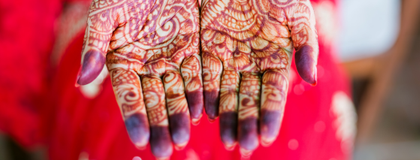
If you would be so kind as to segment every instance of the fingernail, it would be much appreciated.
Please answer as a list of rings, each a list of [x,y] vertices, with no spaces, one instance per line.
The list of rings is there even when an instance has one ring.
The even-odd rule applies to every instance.
[[[248,150],[243,148],[240,148],[241,158],[244,159],[249,159],[251,156],[253,151],[252,150]]]
[[[226,150],[230,151],[234,150],[234,149],[236,145],[236,143],[232,143],[234,144],[224,144],[224,146]]]
[[[183,143],[185,144],[179,144],[174,146],[175,150],[180,151],[184,149],[186,147],[187,143]]]
[[[317,82],[317,70],[316,66],[312,67],[314,68],[313,74],[314,73],[313,75],[314,83],[311,84],[312,86],[316,86]]]
[[[200,120],[202,116],[202,114],[198,117],[200,118],[192,118],[192,123],[195,127],[196,126],[200,123]]]
[[[82,67],[78,75],[77,82],[78,84],[83,85],[89,84],[91,82],[96,79],[96,78],[101,72],[104,66],[105,62],[105,57],[98,51],[94,50],[90,50],[85,54],[81,68]]]

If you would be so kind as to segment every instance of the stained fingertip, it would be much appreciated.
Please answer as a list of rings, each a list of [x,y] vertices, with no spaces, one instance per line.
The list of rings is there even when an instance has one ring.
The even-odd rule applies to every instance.
[[[220,114],[220,134],[222,141],[223,142],[225,146],[233,146],[236,144],[237,138],[237,113],[233,112],[225,112]]]
[[[176,114],[170,115],[169,119],[171,132],[172,140],[176,147],[181,148],[185,147],[190,138],[190,121],[188,115],[184,113],[180,113]]]
[[[239,120],[238,135],[238,139],[240,147],[247,150],[251,151],[255,150],[258,146],[259,144],[258,135],[258,131],[257,122],[258,124],[256,117],[248,117],[242,120]]]
[[[78,75],[77,82],[78,84],[83,85],[89,84],[91,82],[96,79],[96,78],[101,72],[103,68],[105,63],[105,59],[104,55],[101,54],[101,52],[94,50],[90,50],[88,51],[87,51],[84,57],[82,64],[81,69]]]
[[[280,111],[272,111],[262,110],[261,113],[260,124],[260,128],[261,142],[263,146],[267,146],[271,145],[278,135],[280,129],[282,117],[282,115]]]
[[[209,119],[209,120],[213,121],[217,118],[218,114],[219,99],[219,95],[218,91],[204,91],[204,98],[205,110],[207,115]]]
[[[186,91],[186,95],[188,106],[190,111],[190,115],[193,120],[195,119],[198,120],[201,118],[204,106],[203,103],[203,94],[201,89],[196,91],[190,92],[191,91]]]
[[[150,136],[150,132],[148,122],[146,115],[139,113],[138,113],[131,115],[125,119],[125,125],[129,136],[132,142],[135,144],[137,148],[145,148],[145,147],[147,144]]]
[[[316,61],[314,58],[314,50],[311,46],[307,45],[304,45],[297,51],[295,56],[296,58],[296,66],[299,74],[302,78],[304,80],[312,85],[316,85],[317,81],[317,75],[316,77],[317,72],[316,67],[317,62]]]
[[[149,129],[151,129],[150,139],[150,143],[152,152],[158,160],[159,159],[168,159],[171,155],[173,151],[172,146],[170,135],[168,128],[165,126],[153,126]]]

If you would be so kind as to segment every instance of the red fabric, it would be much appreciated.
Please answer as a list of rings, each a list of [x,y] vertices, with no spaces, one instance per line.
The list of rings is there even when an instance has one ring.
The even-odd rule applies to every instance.
[[[55,0],[20,1],[0,0],[0,41],[1,53],[0,72],[0,130],[10,135],[23,146],[29,147],[40,141],[41,136],[40,134],[39,113],[43,106],[42,97],[47,90],[46,83],[48,65],[49,61],[48,57],[52,48],[54,40],[54,23],[60,11],[60,4]]]

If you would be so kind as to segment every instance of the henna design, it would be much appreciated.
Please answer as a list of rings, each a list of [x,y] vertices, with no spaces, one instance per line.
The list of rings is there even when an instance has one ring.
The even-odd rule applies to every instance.
[[[116,97],[118,104],[120,107],[123,117],[125,121],[126,127],[132,141],[138,146],[145,146],[147,143],[150,135],[149,126],[146,116],[146,110],[144,106],[142,91],[140,83],[140,79],[136,73],[132,71],[122,70],[117,70],[110,71],[110,75],[112,80],[112,84]]]
[[[212,0],[203,1],[201,28],[201,40],[203,55],[204,98],[206,111],[211,111],[220,109],[220,129],[222,140],[228,148],[235,144],[237,135],[241,150],[252,151],[258,146],[257,125],[260,124],[260,135],[264,145],[268,145],[276,138],[280,125],[282,113],[286,98],[288,83],[288,74],[292,58],[293,48],[296,52],[296,60],[299,73],[304,80],[312,84],[316,84],[316,65],[318,53],[317,39],[314,14],[309,0],[226,0],[222,1]],[[207,103],[219,94],[220,86],[220,98],[219,105]],[[258,108],[261,108],[260,116]],[[239,89],[239,79],[241,79]]]
[[[253,73],[243,73],[242,76],[240,86],[239,100],[240,104],[238,114],[239,112],[238,119],[238,139],[239,143],[244,149],[252,151],[258,146],[258,135],[257,131],[258,127],[257,125],[258,115],[258,110],[260,106],[259,98],[260,94],[260,75]]]
[[[200,58],[198,55],[194,55],[184,61],[182,66],[181,67],[182,76],[184,80],[185,86],[185,93],[187,97],[189,109],[190,109],[191,117],[194,124],[197,124],[202,115],[203,107],[203,89],[201,73],[201,65]]]
[[[179,148],[185,146],[189,139],[190,129],[190,115],[186,98],[195,99],[191,94],[202,95],[202,88],[199,50],[198,3],[193,0],[158,0],[154,1],[142,0],[94,0],[91,4],[85,36],[82,54],[82,68],[78,78],[78,84],[88,84],[98,76],[97,70],[106,63],[107,67],[111,74],[111,78],[118,103],[120,107],[130,137],[137,146],[142,147],[146,145],[150,135],[151,150],[157,158],[168,158],[172,153],[172,142]],[[203,98],[199,96],[196,100],[188,101],[194,120],[200,117],[203,106]],[[136,137],[143,137],[141,143],[135,141]],[[147,132],[147,135],[141,135]]]

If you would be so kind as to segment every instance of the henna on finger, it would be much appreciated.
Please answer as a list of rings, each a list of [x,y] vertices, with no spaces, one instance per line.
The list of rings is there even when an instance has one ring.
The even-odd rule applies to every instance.
[[[214,120],[219,114],[219,101],[220,83],[220,79],[222,71],[222,65],[221,61],[212,54],[208,52],[203,48],[203,54],[202,52],[203,61],[202,66],[203,64],[203,81],[204,87],[203,85],[204,91],[204,104],[205,110],[207,115],[210,120]]]
[[[203,85],[201,76],[202,74],[200,57],[197,55],[192,55],[192,56],[186,59],[183,63],[181,67],[182,78],[183,78],[185,86],[185,95],[186,95],[189,108],[190,114],[193,124],[197,124],[200,119],[202,115],[204,105],[203,102],[204,102],[203,97]]]
[[[244,150],[253,151],[257,147],[259,143],[258,137],[258,121],[259,115],[258,115],[260,104],[260,91],[261,79],[258,73],[248,73],[244,72],[246,73],[242,73],[239,91],[239,98],[238,121],[238,139],[240,147]]]
[[[169,118],[169,124],[173,143],[174,143],[176,148],[181,149],[186,145],[189,140],[190,136],[190,123],[189,114],[182,78],[179,72],[173,71],[167,71],[163,78],[163,82],[165,89],[167,107]]]
[[[160,78],[152,76],[142,76],[141,78],[145,103],[149,121],[150,127],[150,142],[152,153],[158,158],[168,158],[172,153],[172,146],[170,134],[168,126],[168,117],[166,109],[164,87]]]
[[[129,137],[136,146],[140,148],[144,148],[147,144],[150,136],[149,125],[146,114],[146,110],[144,104],[142,89],[140,83],[140,79],[136,73],[132,71],[118,68],[110,71],[110,73],[112,84],[118,104],[120,107]]]
[[[222,79],[220,93],[219,111],[220,115],[220,132],[221,138],[224,144],[227,149],[232,149],[235,145],[237,141],[237,124],[238,116],[237,112],[238,104],[239,79],[239,74],[235,71],[231,70],[224,70],[222,75]]]
[[[290,13],[289,18],[290,19],[288,23],[291,30],[291,38],[293,41],[293,45],[296,51],[295,55],[296,61],[296,66],[299,74],[302,78],[304,80],[312,85],[316,85],[317,77],[317,71],[316,67],[319,53],[317,35],[315,28],[315,16],[310,1],[300,0],[296,5],[294,13]]]
[[[288,86],[289,85],[288,76],[288,71],[284,69],[276,70],[270,70],[266,71],[262,77],[262,82],[261,105],[261,116],[259,124],[260,128],[261,141],[262,145],[267,146],[271,144],[276,138],[279,132],[282,119],[284,111],[284,107],[286,102]]]
[[[116,20],[119,14],[123,10],[124,6],[125,0],[117,0],[115,1],[93,1],[89,10],[89,14],[87,20],[87,27],[86,27],[82,51],[82,64],[81,69],[78,75],[77,82],[78,84],[83,85],[87,84],[91,82],[97,78],[103,68],[105,64],[105,59],[111,37],[115,28],[117,27],[120,22]]]

